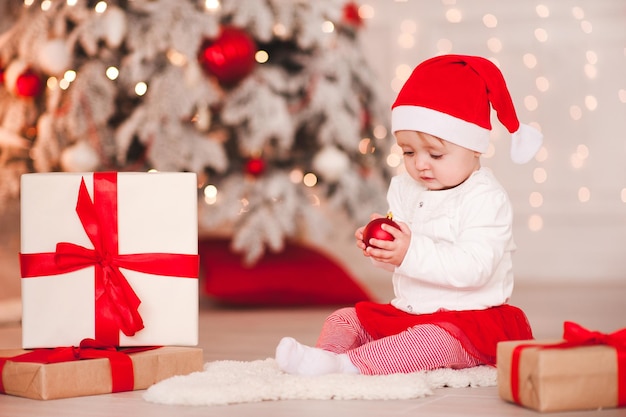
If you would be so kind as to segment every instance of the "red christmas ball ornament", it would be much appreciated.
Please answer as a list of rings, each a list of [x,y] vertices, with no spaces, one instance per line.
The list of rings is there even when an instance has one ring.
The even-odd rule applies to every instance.
[[[343,10],[343,19],[345,23],[351,26],[356,27],[360,27],[363,25],[363,21],[359,13],[359,5],[355,2],[349,2],[344,5]]]
[[[245,169],[247,173],[255,177],[259,176],[265,171],[266,165],[264,160],[260,158],[250,158],[246,163]]]
[[[374,248],[378,248],[375,246],[370,244],[369,242],[372,238],[389,241],[393,241],[394,237],[388,232],[382,229],[381,225],[386,224],[392,226],[400,230],[400,226],[396,222],[392,221],[393,217],[391,212],[389,212],[386,217],[377,218],[369,222],[364,229],[363,234],[363,241],[366,246],[370,246]]]
[[[18,96],[25,97],[34,97],[40,94],[43,88],[43,82],[41,78],[35,72],[28,70],[18,76],[15,82],[15,92]]]
[[[257,47],[252,37],[242,30],[238,28],[230,26],[223,26],[217,39],[208,39],[204,41],[200,49],[198,58],[201,65],[207,73],[215,76],[221,84],[230,85],[235,84],[251,73],[256,63],[255,58]]]

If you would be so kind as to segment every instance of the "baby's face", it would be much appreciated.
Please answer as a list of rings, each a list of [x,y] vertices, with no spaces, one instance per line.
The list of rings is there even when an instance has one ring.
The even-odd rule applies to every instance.
[[[480,168],[480,153],[471,150],[422,132],[410,131],[399,131],[395,134],[398,146],[403,150],[405,168],[412,178],[430,190],[441,190],[455,187],[463,182],[475,171]]]

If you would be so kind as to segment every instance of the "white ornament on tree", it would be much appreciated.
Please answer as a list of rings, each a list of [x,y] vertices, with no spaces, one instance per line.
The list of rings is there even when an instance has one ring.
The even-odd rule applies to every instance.
[[[61,155],[61,166],[64,172],[92,172],[96,170],[101,162],[98,154],[91,145],[90,145],[85,141],[78,141],[77,143],[66,148]]]
[[[127,24],[126,15],[124,11],[118,7],[110,6],[104,14],[105,38],[107,46],[114,49],[119,47],[126,36],[127,28]]]
[[[313,169],[325,180],[331,182],[337,181],[348,169],[350,164],[350,160],[347,154],[335,146],[327,145],[314,156],[312,163]]]
[[[42,44],[39,50],[38,57],[38,63],[41,69],[48,74],[53,75],[61,75],[71,67],[72,57],[69,49],[65,41],[61,39],[51,39]]]

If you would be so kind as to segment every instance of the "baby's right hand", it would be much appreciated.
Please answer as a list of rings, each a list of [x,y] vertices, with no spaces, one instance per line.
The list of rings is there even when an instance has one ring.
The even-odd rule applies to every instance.
[[[355,233],[356,242],[356,246],[360,249],[364,251],[365,251],[366,247],[365,243],[363,241],[363,232],[366,226],[362,226],[357,229]]]
[[[367,247],[363,241],[363,233],[366,226],[361,226],[355,231],[356,245],[357,247],[363,251],[364,255],[369,257],[370,256],[366,251]],[[384,216],[378,213],[373,213],[370,217],[370,221],[379,218],[383,217]]]

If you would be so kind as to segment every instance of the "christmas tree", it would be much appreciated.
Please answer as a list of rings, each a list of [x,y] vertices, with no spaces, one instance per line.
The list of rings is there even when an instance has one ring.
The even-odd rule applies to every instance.
[[[234,249],[244,254],[247,262],[257,261],[267,248],[280,251],[286,239],[312,237],[327,222],[329,213],[341,211],[358,224],[365,224],[371,212],[385,210],[384,193],[388,178],[385,161],[388,153],[387,109],[381,107],[376,79],[363,54],[358,35],[363,28],[357,4],[344,0],[107,0],[26,0],[2,3],[0,13],[0,204],[19,195],[19,175],[29,172],[147,171],[186,171],[198,173],[199,219],[202,230],[226,228],[231,232]]]

